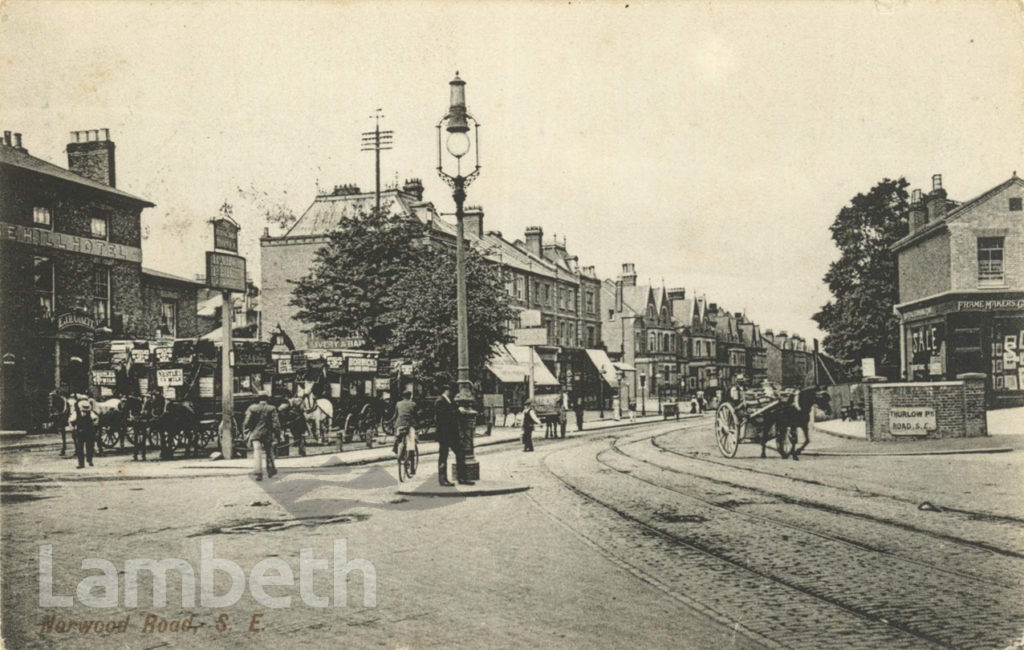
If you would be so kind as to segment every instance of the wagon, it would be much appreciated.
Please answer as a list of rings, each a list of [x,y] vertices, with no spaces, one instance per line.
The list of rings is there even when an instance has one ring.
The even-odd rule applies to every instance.
[[[740,443],[753,443],[762,444],[768,440],[774,438],[778,452],[784,459],[791,454],[796,441],[781,427],[776,426],[775,416],[785,403],[784,399],[777,398],[762,391],[745,391],[742,400],[723,401],[716,410],[715,425],[715,435],[718,449],[725,458],[735,457]]]

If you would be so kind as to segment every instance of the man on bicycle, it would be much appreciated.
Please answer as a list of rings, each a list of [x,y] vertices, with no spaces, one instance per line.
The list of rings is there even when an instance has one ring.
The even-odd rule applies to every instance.
[[[408,448],[411,448],[415,443],[415,432],[413,429],[413,415],[415,408],[415,404],[412,399],[412,395],[410,391],[405,391],[402,395],[402,399],[396,404],[395,439],[393,447],[393,453],[397,455],[400,443],[412,431],[412,438],[409,439]]]

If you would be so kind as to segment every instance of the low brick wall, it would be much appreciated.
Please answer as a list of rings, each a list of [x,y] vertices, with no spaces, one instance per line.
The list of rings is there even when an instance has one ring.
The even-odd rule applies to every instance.
[[[970,437],[987,436],[984,375],[975,373],[958,375],[957,381],[882,383],[865,382],[866,405],[866,432],[869,440],[876,441]]]

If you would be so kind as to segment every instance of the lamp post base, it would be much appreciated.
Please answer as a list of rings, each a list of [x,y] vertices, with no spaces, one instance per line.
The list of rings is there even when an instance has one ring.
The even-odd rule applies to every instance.
[[[474,440],[477,412],[470,408],[460,408],[459,422],[460,426],[460,442],[462,446],[464,457],[464,476],[457,476],[458,480],[478,481],[480,477],[480,466],[474,454]]]

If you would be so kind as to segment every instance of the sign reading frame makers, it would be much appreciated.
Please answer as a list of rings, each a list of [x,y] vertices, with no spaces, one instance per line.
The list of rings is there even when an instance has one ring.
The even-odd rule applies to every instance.
[[[211,251],[206,251],[206,270],[207,284],[210,288],[238,292],[244,292],[246,288],[246,259],[238,255],[227,253]]]

